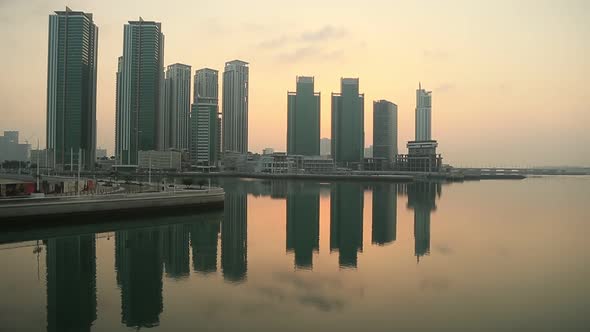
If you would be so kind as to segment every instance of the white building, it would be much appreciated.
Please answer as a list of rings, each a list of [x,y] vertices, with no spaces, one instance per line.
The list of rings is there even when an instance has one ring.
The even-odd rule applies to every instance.
[[[330,156],[331,154],[331,140],[328,138],[321,138],[320,143],[320,155],[323,156]]]
[[[275,152],[273,148],[264,148],[262,152],[263,155],[269,155],[274,153]]]
[[[223,119],[223,126],[222,124],[223,135],[222,139],[223,143],[223,152],[228,151],[238,152],[244,154],[248,152],[248,101],[249,79],[249,70],[248,63],[239,60],[235,60],[226,63],[223,75],[223,101],[222,105]]]
[[[416,103],[415,126],[415,141],[431,141],[431,103],[432,93],[431,91],[427,91],[421,88],[421,84],[419,84],[419,88],[416,92]]]
[[[138,151],[138,167],[145,169],[161,169],[181,171],[182,153],[178,151],[157,151],[152,150],[148,151]]]

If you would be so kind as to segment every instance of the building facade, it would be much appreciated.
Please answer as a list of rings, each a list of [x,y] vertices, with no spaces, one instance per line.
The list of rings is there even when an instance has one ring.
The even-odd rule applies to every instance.
[[[181,171],[182,152],[170,150],[168,151],[145,151],[143,150],[138,152],[138,167],[144,169],[157,169],[168,170]]]
[[[288,92],[287,98],[288,110],[287,149],[287,154],[293,154],[311,156],[315,156],[320,155],[320,100],[321,96],[319,92],[314,92],[314,77],[309,77],[299,76],[296,80],[296,92]]]
[[[194,97],[191,112],[191,165],[213,166],[218,164],[221,145],[220,137],[221,128],[221,122],[218,104],[218,71],[207,68],[196,70],[194,81]]]
[[[164,123],[161,124],[163,135],[163,149],[170,148],[188,151],[190,142],[190,120],[191,104],[190,100],[191,86],[191,66],[183,64],[178,63],[167,66],[165,85],[165,94]]]
[[[82,150],[82,164],[86,170],[94,167],[96,139],[96,87],[98,28],[94,23],[92,14],[79,11],[73,11],[67,7],[65,11],[57,11],[49,17],[49,38],[47,88],[47,106],[46,137],[47,147],[53,155],[54,167],[61,168],[73,158],[75,163],[78,163],[79,150]]]
[[[248,63],[239,60],[235,60],[226,63],[223,75],[223,123],[222,127],[223,133],[222,141],[223,145],[223,152],[228,151],[237,152],[243,154],[248,153],[248,104],[249,100],[248,96],[249,86],[249,70]]]
[[[397,105],[386,100],[373,101],[373,152],[372,157],[377,158],[384,158],[393,163],[393,161],[398,152],[397,147],[397,138],[398,134],[397,125]]]
[[[145,21],[141,18],[137,21],[129,21],[124,27],[124,45],[123,54],[119,68],[120,70],[119,81],[117,85],[116,136],[117,163],[125,165],[137,165],[138,151],[158,150],[165,147],[164,141],[165,133],[164,121],[165,115],[163,111],[164,105],[162,94],[164,83],[163,63],[164,59],[164,36],[159,22]]]
[[[421,88],[421,84],[419,84],[419,88],[416,92],[416,100],[415,123],[415,141],[431,141],[431,115],[432,95],[432,91],[427,91]]]
[[[341,78],[341,93],[332,93],[332,99],[331,103],[332,109],[332,141],[331,148],[332,156],[336,163],[341,164],[345,164],[358,163],[362,162],[364,149],[364,94],[359,93],[359,78]]]

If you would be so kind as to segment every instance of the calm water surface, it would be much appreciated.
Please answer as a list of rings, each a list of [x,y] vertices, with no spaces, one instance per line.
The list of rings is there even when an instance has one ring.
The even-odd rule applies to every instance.
[[[419,183],[412,185],[225,180],[226,200],[224,209],[214,213],[160,217],[138,216],[133,220],[110,220],[105,224],[0,234],[0,331],[124,331],[149,328],[162,331],[185,330],[255,331],[459,331],[543,331],[589,331],[590,320],[590,177],[545,177],[514,181],[495,181],[454,184]]]

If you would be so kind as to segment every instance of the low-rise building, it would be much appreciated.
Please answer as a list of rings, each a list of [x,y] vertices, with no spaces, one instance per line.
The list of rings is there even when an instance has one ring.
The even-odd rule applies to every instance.
[[[0,138],[0,162],[7,160],[12,161],[29,161],[30,144],[19,144],[19,131],[4,131],[4,134]]]
[[[147,151],[138,151],[138,167],[142,169],[156,169],[165,170],[180,171],[182,168],[182,153],[178,151],[158,151],[151,150]]]
[[[437,141],[433,140],[427,141],[410,141],[407,143],[408,151],[408,155],[398,155],[395,160],[394,167],[395,170],[417,172],[440,172],[442,165],[442,158],[441,154],[437,154],[436,150],[438,145]]]

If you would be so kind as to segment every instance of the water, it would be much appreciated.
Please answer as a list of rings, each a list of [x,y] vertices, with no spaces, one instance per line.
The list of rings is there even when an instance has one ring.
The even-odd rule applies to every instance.
[[[513,181],[488,181],[451,184],[420,183],[412,185],[223,180],[227,195],[224,210],[212,213],[161,217],[139,216],[133,220],[110,220],[105,224],[0,234],[0,331],[126,331],[139,328],[158,330],[281,331],[408,331],[521,331],[587,331],[590,326],[590,245],[587,240],[590,229],[590,177],[547,177]]]

